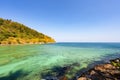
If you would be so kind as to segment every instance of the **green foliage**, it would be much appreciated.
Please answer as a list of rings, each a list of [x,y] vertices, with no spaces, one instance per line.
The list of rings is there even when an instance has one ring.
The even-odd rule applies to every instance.
[[[111,61],[112,65],[114,65],[116,67],[120,67],[120,63],[112,62]]]
[[[0,18],[0,44],[15,44],[19,43],[17,44],[32,43],[41,43],[39,42],[44,43],[55,42],[53,38],[52,40],[52,38],[48,36],[38,32],[24,25],[17,22],[13,22],[13,21],[7,19],[7,20]]]

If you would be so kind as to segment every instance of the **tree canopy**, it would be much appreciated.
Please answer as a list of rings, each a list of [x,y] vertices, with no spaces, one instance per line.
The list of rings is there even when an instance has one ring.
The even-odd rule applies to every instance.
[[[50,43],[55,42],[55,40],[48,36],[43,34],[43,33],[38,32],[33,29],[30,28],[20,23],[16,22],[15,22],[11,20],[0,18],[0,44],[22,44],[31,43],[29,44],[38,43]]]

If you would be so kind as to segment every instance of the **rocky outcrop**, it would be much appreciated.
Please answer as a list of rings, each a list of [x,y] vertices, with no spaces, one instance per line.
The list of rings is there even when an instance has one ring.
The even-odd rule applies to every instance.
[[[96,65],[95,67],[82,74],[78,79],[79,80],[120,80],[120,58],[116,58],[118,59],[110,60],[110,62],[109,63]]]

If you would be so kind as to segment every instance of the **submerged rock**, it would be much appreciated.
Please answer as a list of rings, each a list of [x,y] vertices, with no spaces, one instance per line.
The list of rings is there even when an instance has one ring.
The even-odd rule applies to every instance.
[[[71,74],[70,74],[73,68],[77,66],[81,66],[80,65],[79,63],[72,63],[74,64],[65,65],[61,67],[57,66],[54,67],[49,71],[45,73],[42,73],[41,75],[43,79],[44,80],[74,80],[72,79],[71,78],[75,76],[74,75],[72,76],[71,77],[70,79],[67,75],[67,74],[70,75],[68,74],[72,75]]]
[[[78,79],[79,80],[120,80],[120,58],[116,58],[118,59],[110,60],[110,63],[103,64],[97,65],[93,68],[82,74]]]
[[[65,75],[69,73],[68,72],[72,70],[72,68],[76,66],[80,66],[80,64],[76,63],[72,64],[68,66],[58,67],[54,67],[51,72],[48,73],[44,75],[42,75],[43,79],[44,80],[120,80],[120,58],[116,58],[118,59],[110,60],[110,62],[108,63],[100,64],[95,66],[92,68],[87,70],[87,71],[83,69],[85,72],[79,71],[81,74],[79,74],[80,76],[77,75],[73,77],[69,78]]]

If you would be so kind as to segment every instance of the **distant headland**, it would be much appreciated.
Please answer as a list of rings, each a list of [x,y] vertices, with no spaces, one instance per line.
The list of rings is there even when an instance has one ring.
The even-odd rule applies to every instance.
[[[39,44],[50,43],[54,43],[55,41],[54,39],[44,34],[30,28],[20,23],[16,22],[15,22],[11,20],[0,18],[0,45],[19,44]]]

